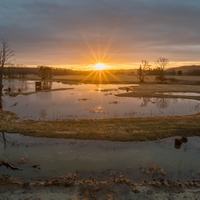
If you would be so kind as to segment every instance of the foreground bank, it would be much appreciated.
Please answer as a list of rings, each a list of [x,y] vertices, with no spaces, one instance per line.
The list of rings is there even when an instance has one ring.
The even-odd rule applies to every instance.
[[[72,187],[68,185],[56,185],[49,187],[47,184],[46,186],[39,184],[37,186],[33,186],[29,184],[17,185],[18,184],[12,185],[7,184],[3,186],[1,185],[0,193],[1,195],[0,199],[7,199],[11,200],[24,199],[65,199],[76,200],[83,199],[87,200],[92,199],[121,199],[130,199],[141,200],[146,199],[153,200],[158,199],[169,200],[167,199],[176,200],[188,199],[193,200],[200,198],[200,190],[198,185],[194,186],[184,185],[180,183],[176,185],[172,186],[168,185],[169,186],[157,184],[153,185],[145,184],[140,184],[132,183],[134,184],[118,183],[113,183],[107,184],[103,183],[89,183],[85,183],[81,185]]]

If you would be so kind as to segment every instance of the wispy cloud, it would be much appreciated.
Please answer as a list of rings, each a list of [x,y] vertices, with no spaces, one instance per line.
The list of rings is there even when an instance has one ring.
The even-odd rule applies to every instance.
[[[146,59],[150,61],[155,61],[158,57],[163,56],[167,57],[170,61],[200,61],[199,55],[200,49],[200,25],[199,21],[200,15],[200,1],[188,1],[184,0],[180,1],[166,0],[168,1],[152,0],[72,0],[67,1],[57,0],[17,0],[8,0],[1,3],[0,12],[0,36],[8,41],[16,53],[17,62],[29,65],[36,65],[43,64],[52,65],[86,65],[97,60],[104,60],[111,63],[117,63],[126,65]]]

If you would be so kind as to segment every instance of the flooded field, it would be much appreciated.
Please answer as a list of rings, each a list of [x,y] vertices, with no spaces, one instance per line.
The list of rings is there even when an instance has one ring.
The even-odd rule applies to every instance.
[[[151,179],[157,177],[165,177],[171,179],[181,179],[185,180],[189,179],[198,178],[200,173],[200,165],[198,161],[200,150],[199,144],[200,137],[191,137],[184,141],[182,145],[177,148],[174,144],[175,137],[155,141],[137,142],[121,142],[78,140],[37,138],[0,132],[0,142],[1,156],[2,160],[7,161],[20,170],[14,171],[3,166],[0,167],[0,173],[6,175],[26,180],[48,179],[57,176],[79,177],[81,179],[90,179],[107,180],[114,177],[123,177],[139,181],[143,179]],[[11,111],[17,114],[21,119],[54,120],[70,119],[125,118],[145,116],[177,116],[194,114],[200,111],[200,101],[188,99],[158,98],[145,98],[119,97],[114,95],[130,91],[121,89],[131,86],[125,85],[97,85],[89,84],[71,85],[58,82],[49,83],[44,86],[50,90],[47,92],[42,90],[25,96],[21,93],[30,92],[35,92],[35,82],[31,81],[23,82],[9,82],[5,82],[3,101],[3,109]],[[20,93],[16,96],[9,96],[7,90]],[[66,89],[64,90],[52,91],[49,89]],[[141,87],[136,84],[131,87]]]
[[[10,162],[16,167],[24,171],[13,171],[1,165],[0,174],[8,174],[15,177],[27,180],[40,178],[47,179],[56,176],[63,176],[75,174],[81,178],[92,178],[100,180],[109,179],[111,175],[110,172],[115,173],[116,177],[124,176],[123,177],[139,181],[143,179],[151,179],[153,174],[150,169],[156,166],[161,170],[162,174],[156,176],[165,176],[166,178],[187,180],[193,178],[199,178],[200,165],[199,160],[200,149],[199,145],[200,141],[200,137],[190,137],[186,142],[182,144],[180,148],[175,148],[174,143],[174,137],[157,141],[145,142],[117,142],[101,141],[79,140],[57,139],[38,138],[28,137],[17,134],[0,133],[0,146],[1,158]],[[38,165],[37,169],[32,166]]]
[[[194,114],[200,111],[200,101],[188,99],[156,98],[146,98],[118,97],[114,95],[126,92],[126,90],[120,90],[121,87],[128,87],[128,85],[108,85],[102,85],[86,84],[74,85],[64,84],[60,82],[54,82],[46,85],[47,88],[54,89],[65,88],[66,90],[43,92],[42,91],[34,94],[26,95],[19,95],[15,97],[4,94],[3,101],[3,109],[11,111],[17,114],[20,118],[25,119],[57,120],[68,119],[87,119],[94,118],[92,119],[103,118],[125,118],[147,116],[176,116]],[[12,91],[31,92],[35,91],[35,82],[31,81],[23,82],[11,82],[5,82],[7,90],[9,87]],[[138,88],[138,85],[134,86]]]

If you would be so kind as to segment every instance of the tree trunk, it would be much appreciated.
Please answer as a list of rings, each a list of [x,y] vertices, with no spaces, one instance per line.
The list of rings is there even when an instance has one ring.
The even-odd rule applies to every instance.
[[[0,109],[2,109],[2,99],[3,91],[2,93],[3,89],[3,76],[2,69],[0,69]]]
[[[0,41],[2,48],[2,50],[0,50],[0,109],[2,109],[2,99],[3,91],[2,93],[3,89],[3,76],[4,68],[5,64],[9,62],[10,56],[11,58],[14,54],[12,50],[10,48],[7,42],[3,40]]]

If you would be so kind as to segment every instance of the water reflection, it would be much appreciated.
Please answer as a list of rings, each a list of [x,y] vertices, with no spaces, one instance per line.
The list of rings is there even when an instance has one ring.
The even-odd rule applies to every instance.
[[[20,118],[29,119],[55,120],[70,119],[112,118],[126,118],[131,117],[154,116],[167,116],[195,114],[200,111],[200,104],[198,100],[181,99],[159,98],[153,98],[145,97],[141,98],[119,97],[114,95],[124,91],[119,90],[119,85],[94,85],[90,84],[72,85],[53,82],[46,82],[42,84],[47,90],[61,88],[70,88],[67,90],[40,92],[29,95],[19,95],[15,97],[11,97],[7,95],[3,95],[3,109],[11,111],[17,114]],[[27,91],[35,91],[35,82],[27,82]],[[15,85],[15,83],[9,82],[8,85]],[[18,88],[19,83],[16,81],[16,88]],[[127,85],[123,86],[127,88]]]
[[[154,103],[154,101],[150,100],[153,98],[147,97],[141,97],[143,98],[138,98],[142,100],[141,107],[145,107],[148,106],[148,103]]]
[[[35,91],[50,90],[52,89],[52,82],[50,81],[41,81],[39,82],[35,82]]]
[[[107,114],[107,111],[101,106],[96,106],[96,107],[91,109],[90,112],[92,113],[96,113]]]
[[[187,141],[189,140],[185,137],[183,136],[180,138],[175,138],[174,141],[174,146],[176,149],[180,149],[182,144],[185,143],[189,142]]]
[[[12,171],[2,166],[0,169],[0,174],[10,174],[11,176],[18,177],[25,179],[37,178],[49,178],[54,176],[71,174],[75,173],[80,175],[83,178],[89,178],[93,174],[94,178],[99,180],[109,178],[109,172],[114,171],[118,173],[116,175],[123,174],[123,177],[135,180],[151,179],[152,174],[150,173],[142,173],[141,169],[145,172],[151,167],[157,166],[165,172],[166,172],[166,178],[170,178],[175,179],[179,178],[184,179],[189,179],[193,176],[198,178],[198,172],[200,167],[199,158],[200,149],[199,147],[200,137],[189,137],[187,143],[183,143],[179,149],[174,148],[174,137],[152,142],[119,142],[79,140],[55,139],[25,137],[18,134],[8,134],[6,133],[0,136],[0,147],[1,153],[0,157],[11,163],[16,167],[24,171]],[[34,165],[40,166],[41,170],[36,170],[31,167]],[[28,162],[22,162],[22,160],[28,160]]]
[[[9,153],[8,154],[10,147],[11,149],[12,144],[15,144],[12,142],[16,139],[13,140],[11,136],[10,138],[9,135],[4,132],[0,132],[0,144],[1,154],[0,158],[4,160],[5,159],[6,159]]]
[[[37,82],[31,81],[21,81],[13,79],[7,79],[9,80],[4,80],[4,86],[3,88],[4,94],[14,93],[23,92],[31,92],[35,91],[50,90],[52,89],[52,82],[50,81],[35,81]]]
[[[21,81],[9,79],[10,80],[4,80],[4,85],[3,90],[4,94],[7,94],[9,92],[24,92],[29,91],[30,84],[33,82],[29,81]]]
[[[159,109],[164,109],[168,107],[169,103],[169,99],[163,98],[159,98],[156,100],[156,104]]]
[[[147,97],[143,97],[138,99],[142,100],[141,105],[141,107],[147,107],[149,103],[153,104],[157,104],[155,105],[160,109],[164,109],[168,107],[170,103],[170,100],[166,98],[153,98]]]
[[[5,133],[3,132],[2,132],[2,138],[4,146],[4,149],[6,149],[6,142],[7,142],[5,137]]]

